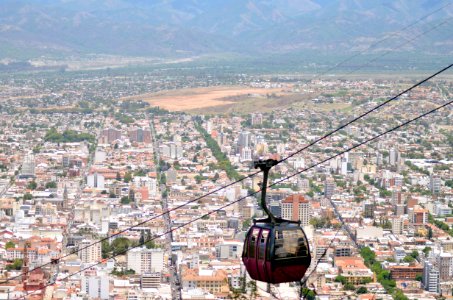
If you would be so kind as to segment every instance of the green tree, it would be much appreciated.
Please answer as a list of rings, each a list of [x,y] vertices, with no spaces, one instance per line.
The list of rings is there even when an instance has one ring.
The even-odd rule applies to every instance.
[[[351,291],[355,290],[355,286],[351,283],[347,282],[344,286],[344,289],[347,290]]]
[[[130,204],[131,201],[129,197],[127,196],[123,196],[120,201],[121,201],[121,204],[126,204],[124,205]]]
[[[308,300],[314,300],[316,299],[316,295],[313,290],[306,288],[302,288],[302,297],[300,298]]]
[[[339,275],[335,277],[335,282],[339,282],[343,284],[344,286],[347,282],[347,281],[346,277],[342,276],[343,275]]]
[[[34,181],[30,181],[27,186],[28,189],[35,190],[37,187],[37,183]]]
[[[14,248],[15,248],[15,243],[11,241],[8,241],[5,245],[5,249]]]
[[[362,287],[359,287],[356,291],[357,294],[364,294],[368,293],[368,291],[366,287],[360,286]]]
[[[45,185],[45,188],[48,189],[53,189],[57,188],[57,183],[54,181],[49,181],[51,182],[47,182]]]
[[[123,180],[125,183],[129,183],[132,179],[132,174],[130,172],[126,172],[124,176]]]
[[[120,238],[116,238],[110,245],[113,253],[113,255],[122,254],[124,254],[127,250],[131,244],[131,242],[128,238],[122,237],[118,237]]]
[[[6,270],[10,271],[11,270],[21,270],[23,263],[23,259],[15,259],[12,263],[6,266]]]
[[[112,249],[112,248],[107,240],[103,240],[101,246],[102,258],[104,258],[104,259],[109,257],[111,253]]]
[[[420,282],[421,282],[423,278],[422,274],[417,274],[415,278],[415,280],[419,281]]]
[[[403,261],[407,263],[411,263],[415,261],[415,259],[410,255],[406,255],[403,260]]]
[[[431,247],[427,246],[422,250],[425,255],[427,256],[432,249]]]
[[[32,194],[28,193],[26,193],[23,195],[23,199],[26,200],[31,200],[33,198]]]

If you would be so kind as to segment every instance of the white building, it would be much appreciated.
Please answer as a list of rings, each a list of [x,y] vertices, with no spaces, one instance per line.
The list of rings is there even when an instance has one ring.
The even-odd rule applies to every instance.
[[[105,186],[105,182],[104,177],[102,174],[94,173],[95,174],[88,175],[87,178],[87,186],[93,188],[98,188],[103,189]]]
[[[88,295],[90,299],[100,299],[105,300],[103,299],[109,300],[109,279],[108,275],[103,273],[99,273],[98,275],[90,276],[81,276],[81,288],[82,292]]]
[[[101,243],[97,243],[93,244],[95,242],[94,241],[86,239],[80,242],[79,247],[79,253],[78,251],[79,256],[83,263],[88,263],[99,262],[101,258]]]
[[[164,265],[164,251],[161,249],[148,249],[144,247],[142,248],[137,248],[127,251],[127,269],[132,269],[138,274],[162,272]]]
[[[241,256],[243,247],[243,243],[238,241],[225,241],[220,244],[216,246],[216,255],[217,259],[237,259]]]
[[[439,281],[440,283],[439,277],[440,275],[438,269],[431,263],[427,261],[426,260],[424,264],[423,275],[423,279],[422,283],[425,290],[430,292],[437,293],[439,292]]]

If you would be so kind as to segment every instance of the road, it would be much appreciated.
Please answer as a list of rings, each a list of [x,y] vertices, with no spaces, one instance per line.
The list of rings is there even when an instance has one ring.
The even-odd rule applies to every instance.
[[[181,291],[181,285],[177,267],[176,262],[172,260],[173,254],[172,250],[171,245],[173,241],[173,236],[171,232],[166,235],[166,250],[169,255],[169,265],[170,279],[172,299],[182,300]],[[149,123],[151,132],[153,147],[155,158],[156,168],[159,168],[160,164],[159,144],[155,130],[153,121],[152,120],[153,116],[151,114],[151,119]],[[165,192],[167,188],[165,184],[159,185],[162,196],[161,204],[164,212],[168,210],[168,199]],[[166,214],[162,217],[164,217],[165,230],[167,232],[171,230],[172,224],[170,214]]]

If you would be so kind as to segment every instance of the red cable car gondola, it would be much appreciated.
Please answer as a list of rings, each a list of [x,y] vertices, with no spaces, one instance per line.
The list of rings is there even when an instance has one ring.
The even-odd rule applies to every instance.
[[[275,217],[268,209],[266,203],[266,193],[268,174],[270,169],[277,164],[276,160],[269,159],[265,161],[260,160],[254,163],[254,168],[259,168],[263,171],[264,175],[261,193],[261,205],[268,217],[260,220],[253,220],[254,223],[247,233],[244,244],[242,256],[242,260],[251,278],[257,280],[273,284],[287,282],[300,281],[306,273],[311,261],[310,251],[308,241],[304,231],[300,226],[300,222],[287,220]]]

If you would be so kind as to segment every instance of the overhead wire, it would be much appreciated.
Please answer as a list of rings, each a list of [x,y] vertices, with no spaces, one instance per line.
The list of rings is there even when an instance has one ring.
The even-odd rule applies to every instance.
[[[441,109],[453,103],[453,100],[452,100],[444,104],[436,107],[416,117],[406,121],[394,127],[365,140],[360,142],[357,144],[337,153],[310,166],[278,180],[268,185],[267,188],[275,186],[302,173],[314,168],[342,155],[377,139],[387,134],[397,130]],[[105,259],[111,259],[124,254],[131,250],[142,246],[149,242],[180,229],[220,211],[253,195],[255,195],[262,191],[263,187],[255,191],[254,191],[249,195],[238,199],[206,213],[180,225],[172,228],[163,233],[157,235],[152,238],[137,245],[130,247],[111,256]],[[83,272],[95,266],[102,264],[104,259],[70,274],[60,280],[65,280]],[[54,284],[52,283],[43,286],[33,291],[27,293],[18,299],[24,298],[36,292]],[[320,261],[319,259],[313,270],[315,270]],[[326,250],[323,255],[327,252]]]
[[[161,217],[187,205],[195,202],[242,181],[248,178],[250,178],[260,173],[262,171],[256,171],[240,179],[200,196],[167,210],[164,212],[155,216],[151,217],[132,226],[130,226],[113,234],[96,241],[90,244],[68,253],[58,258],[60,260],[69,256],[77,253],[94,245],[107,241],[111,238],[117,236],[130,230],[145,224],[153,220]],[[408,92],[447,70],[453,66],[451,63],[450,65],[429,76],[396,95],[379,104],[373,108],[345,123],[336,129],[326,134],[277,162],[279,164],[300,153],[310,147],[325,139],[355,122],[398,98],[402,95]],[[52,261],[43,264],[32,269],[26,273],[29,273],[35,270],[52,264]],[[5,279],[0,284],[3,284],[22,276],[22,274]]]
[[[107,241],[111,238],[119,235],[170,213],[187,205],[193,203],[206,197],[214,194],[228,187],[232,186],[256,175],[262,172],[260,171],[256,171],[241,178],[203,195],[195,198],[155,216],[149,218],[134,225],[119,231],[115,233],[76,250],[70,252],[58,258],[60,260],[102,242]],[[319,138],[295,152],[277,162],[280,163],[285,161],[310,147],[332,135],[358,120],[383,106],[388,103],[398,98],[398,97],[446,70],[452,66],[450,66],[434,74],[428,78],[395,96],[377,106],[371,110],[366,112],[325,135]],[[400,30],[403,31],[415,25],[424,19],[436,13],[451,4],[449,1],[447,4],[423,16]],[[373,44],[367,49],[358,54],[353,55],[350,59],[343,61],[331,68],[321,75],[321,76],[335,68],[354,58],[389,38],[388,37]],[[365,65],[360,66],[348,74],[349,74],[363,68],[383,56],[407,43],[406,42],[386,52],[382,55],[370,61]],[[449,21],[449,19],[422,33],[411,39],[410,42],[442,25]],[[52,264],[52,262],[47,262],[28,271],[29,273],[35,270]],[[23,275],[18,275],[6,279],[0,283],[1,284],[7,283],[8,281],[16,279]]]

